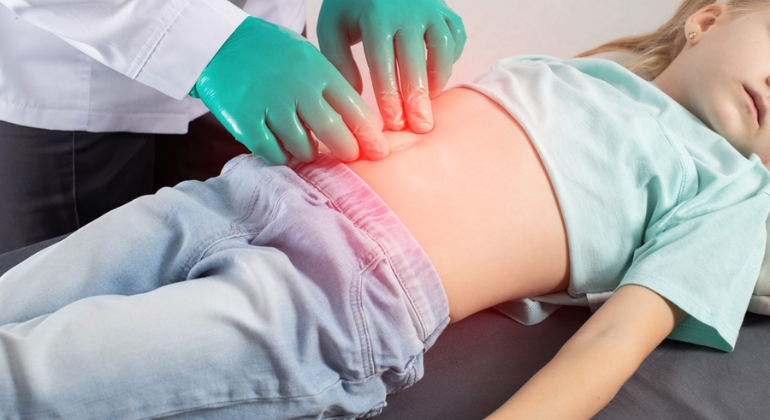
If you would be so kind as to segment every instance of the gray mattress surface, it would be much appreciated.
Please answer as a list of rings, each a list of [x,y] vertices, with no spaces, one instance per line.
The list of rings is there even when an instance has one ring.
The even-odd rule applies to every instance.
[[[414,386],[388,398],[388,405],[378,419],[385,420],[465,420],[482,419],[505,401],[557,352],[560,347],[590,315],[586,308],[562,307],[541,324],[530,327],[523,326],[493,310],[483,311],[448,327],[425,357],[425,377]],[[770,317],[747,314],[734,352],[727,353],[669,340],[659,346],[604,410],[594,418],[602,420],[670,419],[685,420],[770,419]],[[0,255],[0,274],[35,252],[62,239],[62,237]]]

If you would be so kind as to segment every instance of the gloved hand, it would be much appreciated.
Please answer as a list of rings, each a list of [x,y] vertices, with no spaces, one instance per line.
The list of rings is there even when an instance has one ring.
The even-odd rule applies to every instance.
[[[450,77],[453,63],[460,57],[466,40],[465,30],[461,18],[450,9],[443,0],[324,0],[316,27],[321,52],[332,62],[358,92],[362,90],[361,76],[349,47],[363,41],[366,59],[370,69],[375,96],[385,123],[392,130],[404,129],[404,108],[410,128],[417,133],[426,133],[432,129],[433,123],[430,99],[438,96]],[[427,43],[427,65],[426,69],[425,48]]]
[[[319,144],[309,136],[308,128],[342,161],[354,161],[362,154],[371,159],[381,159],[389,153],[388,141],[383,137],[381,120],[334,67],[311,43],[292,31],[257,18],[248,17],[227,40],[201,74],[189,95],[199,98],[228,130],[253,153],[270,164],[284,164],[292,157],[303,162],[312,161],[317,155]]]

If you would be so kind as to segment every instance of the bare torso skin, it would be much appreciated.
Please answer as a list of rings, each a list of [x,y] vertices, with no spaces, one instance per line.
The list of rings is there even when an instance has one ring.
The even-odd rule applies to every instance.
[[[447,294],[452,322],[504,301],[534,296],[565,290],[568,284],[569,263],[566,233],[558,204],[546,172],[527,134],[505,110],[487,97],[470,89],[460,88],[446,91],[432,103],[435,121],[434,130],[424,136],[405,131],[384,133],[392,145],[418,142],[406,150],[394,152],[383,161],[355,161],[348,166],[368,183],[402,221],[425,251],[435,266]]]

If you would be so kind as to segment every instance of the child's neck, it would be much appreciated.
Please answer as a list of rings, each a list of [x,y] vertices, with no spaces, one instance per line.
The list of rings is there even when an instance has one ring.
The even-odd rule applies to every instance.
[[[681,83],[681,73],[676,59],[665,70],[652,81],[658,88],[681,105],[689,110],[691,108],[687,106]]]

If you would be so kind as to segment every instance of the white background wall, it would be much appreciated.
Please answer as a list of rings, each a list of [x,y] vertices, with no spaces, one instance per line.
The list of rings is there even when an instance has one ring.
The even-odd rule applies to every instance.
[[[463,18],[468,38],[464,54],[455,65],[449,85],[466,81],[499,59],[508,56],[526,54],[543,54],[566,58],[599,45],[604,42],[623,36],[643,33],[653,30],[670,18],[681,0],[445,0],[449,6]],[[322,0],[307,0],[308,26],[308,38],[317,45],[315,27]],[[371,104],[375,104],[372,92],[360,43],[354,50],[365,81],[364,98]]]

